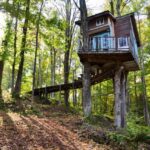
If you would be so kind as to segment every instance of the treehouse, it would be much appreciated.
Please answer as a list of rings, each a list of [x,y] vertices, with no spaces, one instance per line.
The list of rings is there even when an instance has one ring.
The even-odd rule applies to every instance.
[[[91,16],[87,18],[88,24],[88,49],[84,50],[82,47],[82,43],[80,39],[79,46],[78,54],[82,63],[87,62],[89,62],[91,66],[97,66],[97,68],[104,68],[108,65],[112,67],[118,64],[119,63],[124,66],[127,71],[134,71],[139,70],[138,57],[138,47],[140,46],[140,42],[137,29],[135,18],[133,13],[118,17],[115,18],[109,11],[104,11],[104,12]],[[77,21],[76,24],[80,26],[81,26],[81,21]],[[82,36],[82,32],[81,30],[81,34]]]
[[[115,115],[114,120],[116,127],[125,127],[125,121],[127,109],[128,99],[127,81],[128,71],[134,71],[139,70],[138,55],[138,47],[140,47],[140,42],[137,29],[134,13],[129,14],[115,18],[109,11],[104,11],[104,12],[88,17],[86,21],[83,18],[82,23],[88,21],[88,35],[86,41],[86,49],[81,42],[85,40],[81,39],[80,38],[78,54],[82,63],[84,68],[83,73],[79,79],[67,84],[63,84],[47,87],[36,89],[34,91],[34,95],[38,95],[40,96],[45,94],[46,98],[48,93],[65,91],[66,90],[73,89],[82,88],[83,98],[82,102],[83,106],[84,115],[89,116],[91,112],[91,93],[90,86],[102,82],[106,80],[113,79],[114,95],[115,102],[114,115]],[[81,26],[81,20],[75,23],[81,27],[81,36],[82,34],[82,28],[84,31],[84,26]]]

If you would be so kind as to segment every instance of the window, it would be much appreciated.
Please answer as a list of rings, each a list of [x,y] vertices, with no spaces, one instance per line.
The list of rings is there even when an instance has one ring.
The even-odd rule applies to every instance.
[[[128,41],[127,37],[120,37],[122,38],[118,38],[118,47],[121,48],[128,48]]]
[[[100,18],[102,19],[98,19],[96,22],[96,26],[99,26],[104,24],[104,18]]]

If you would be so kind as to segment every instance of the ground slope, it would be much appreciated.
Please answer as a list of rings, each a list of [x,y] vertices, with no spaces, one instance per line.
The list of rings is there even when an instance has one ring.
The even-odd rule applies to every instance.
[[[100,145],[90,140],[84,140],[80,138],[78,133],[79,131],[75,124],[73,124],[77,121],[78,123],[80,119],[76,116],[68,115],[59,113],[57,114],[52,112],[48,113],[49,112],[44,112],[44,114],[42,117],[38,117],[33,115],[26,116],[17,114],[18,113],[9,113],[1,112],[0,115],[0,146],[1,150],[108,150],[106,149],[111,150],[111,148],[106,146],[107,145]]]

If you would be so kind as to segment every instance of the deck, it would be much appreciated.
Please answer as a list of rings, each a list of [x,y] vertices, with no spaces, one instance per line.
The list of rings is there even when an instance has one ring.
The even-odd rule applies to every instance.
[[[109,37],[103,38],[95,37],[89,39],[89,47],[87,50],[83,50],[81,42],[78,52],[78,54],[82,63],[87,62],[88,62],[92,65],[98,64],[100,67],[109,62],[110,63],[121,63],[125,66],[126,70],[130,71],[134,71],[139,70],[138,54],[138,50],[136,45],[135,44],[134,40],[129,37],[115,38],[117,37]]]

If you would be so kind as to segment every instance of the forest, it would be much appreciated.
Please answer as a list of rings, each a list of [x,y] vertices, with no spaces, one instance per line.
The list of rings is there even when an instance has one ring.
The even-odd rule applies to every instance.
[[[0,0],[0,95],[0,148],[3,150],[38,150],[58,149],[61,150],[129,150],[135,149],[142,150],[150,150],[150,0],[66,0]],[[125,106],[121,105],[120,108],[116,106],[119,101],[117,103],[117,79],[109,78],[104,79],[90,80],[90,71],[87,63],[82,63],[78,52],[80,43],[79,39],[81,39],[83,44],[83,49],[89,48],[87,43],[88,31],[88,17],[105,11],[108,11],[112,18],[117,18],[133,13],[135,17],[137,30],[140,43],[138,47],[138,61],[139,69],[128,73],[125,90],[127,94],[126,99]],[[125,109],[121,107],[125,107],[127,113],[119,115],[125,115],[123,122],[117,118],[118,109]],[[120,121],[120,125],[116,120]],[[78,22],[81,23],[79,27]],[[96,81],[101,80],[101,82]]]

